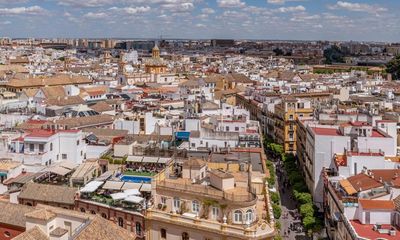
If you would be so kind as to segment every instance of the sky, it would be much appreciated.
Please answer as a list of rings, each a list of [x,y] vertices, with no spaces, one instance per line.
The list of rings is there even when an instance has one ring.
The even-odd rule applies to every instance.
[[[400,42],[400,0],[238,0],[0,0],[0,37],[22,38],[26,37],[45,38],[160,38],[207,39],[214,38],[255,39],[310,40],[343,40],[366,41]]]

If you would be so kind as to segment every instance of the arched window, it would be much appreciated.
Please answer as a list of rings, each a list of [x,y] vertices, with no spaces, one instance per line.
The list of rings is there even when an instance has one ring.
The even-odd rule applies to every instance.
[[[183,232],[182,235],[182,240],[189,240],[189,234],[187,232]]]
[[[246,222],[252,223],[253,221],[253,211],[252,209],[248,209],[246,212]]]
[[[138,222],[137,221],[135,226],[136,230],[136,234],[138,235],[141,235],[141,224]]]
[[[124,221],[122,217],[119,217],[118,220],[118,224],[120,227],[124,227]]]
[[[97,213],[93,210],[92,209],[91,214],[95,215],[93,214],[95,214]]]
[[[106,219],[107,219],[107,214],[103,213],[102,212],[101,216]]]
[[[4,235],[6,238],[10,238],[11,237],[11,233],[7,231],[6,232],[5,230]]]
[[[197,200],[193,200],[195,201],[192,201],[192,212],[197,213],[199,212],[200,206],[198,201]]]
[[[234,213],[234,222],[237,223],[242,223],[242,212],[240,210],[236,210]]]
[[[50,143],[50,151],[54,150],[53,149],[53,143]]]
[[[84,213],[85,213],[85,209],[84,208],[80,208],[80,211]]]
[[[166,236],[167,234],[165,229],[161,229],[160,231],[161,239],[166,239]]]

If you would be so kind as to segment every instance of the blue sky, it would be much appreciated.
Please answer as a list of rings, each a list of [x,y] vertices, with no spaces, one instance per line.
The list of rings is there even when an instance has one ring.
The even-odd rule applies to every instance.
[[[0,0],[0,36],[17,37],[89,37],[156,38],[162,35],[166,38],[224,38],[247,39],[287,39],[310,40],[355,40],[400,42],[400,0],[394,0],[233,0]]]

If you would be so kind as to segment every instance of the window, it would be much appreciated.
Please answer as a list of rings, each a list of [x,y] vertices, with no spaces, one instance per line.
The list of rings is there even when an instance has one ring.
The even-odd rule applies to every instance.
[[[289,120],[293,120],[294,119],[293,115],[289,115]]]
[[[62,159],[65,159],[63,160],[67,159],[67,154],[62,154]]]
[[[177,197],[175,197],[174,200],[174,206],[175,210],[181,209],[180,208],[180,199]]]
[[[191,143],[191,146],[194,147],[197,145],[195,143]]]
[[[92,209],[91,214],[95,215],[97,213],[93,210]]]
[[[102,212],[101,216],[106,219],[107,219],[107,214],[103,213]]]
[[[44,144],[39,144],[39,152],[44,152]]]
[[[226,131],[229,131],[229,126],[226,126]]]
[[[250,209],[246,211],[246,222],[251,223],[253,222],[253,211],[254,210]]]
[[[234,222],[237,223],[242,223],[242,212],[240,210],[236,210],[234,213]]]
[[[199,207],[200,209],[199,202],[197,200],[193,200],[195,201],[192,201],[192,212],[197,213],[199,212]]]
[[[83,156],[83,151],[82,152],[81,150],[80,155]]]
[[[135,226],[136,230],[136,234],[139,235],[141,235],[141,224],[138,222],[136,222]]]
[[[166,199],[167,201],[166,197],[161,197],[161,203],[164,205],[166,205]]]
[[[77,146],[79,146],[80,142],[81,141],[77,140]]]
[[[85,213],[85,209],[84,208],[80,208],[80,211],[84,213]]]
[[[219,208],[217,207],[212,207],[212,218],[213,220],[217,220],[219,215]]]
[[[4,235],[6,238],[10,238],[11,237],[11,233],[7,231],[6,232],[5,230]]]
[[[167,236],[166,231],[165,229],[161,229],[160,231],[161,239],[166,239],[166,234]]]
[[[124,227],[124,222],[123,218],[119,217],[118,220],[118,226],[123,227]]]
[[[53,145],[54,144],[50,143],[50,151],[54,150],[53,149]]]
[[[187,232],[183,232],[182,235],[182,240],[189,240],[189,234]]]
[[[34,144],[29,144],[29,151],[32,152],[34,151]]]
[[[235,131],[239,131],[239,127],[235,127]]]

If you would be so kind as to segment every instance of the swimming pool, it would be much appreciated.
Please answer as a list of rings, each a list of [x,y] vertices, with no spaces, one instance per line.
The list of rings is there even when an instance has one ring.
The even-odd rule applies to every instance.
[[[151,179],[152,180],[150,177],[134,176],[127,175],[123,175],[120,179],[123,181],[129,182],[140,183],[151,183]]]

